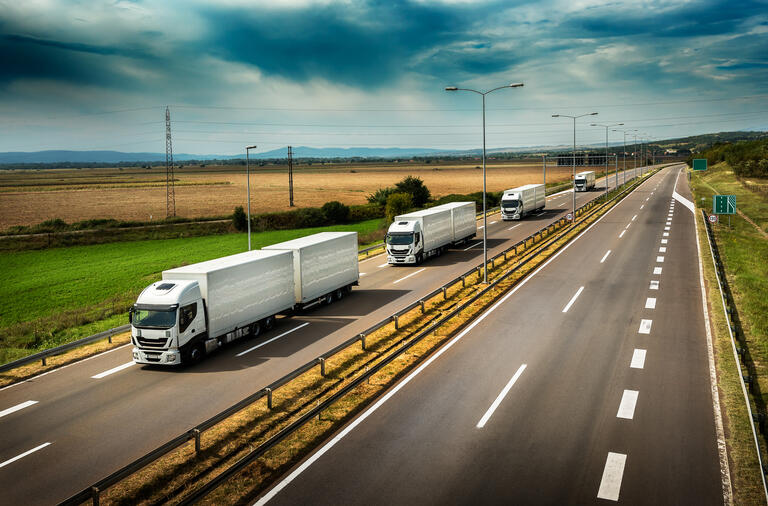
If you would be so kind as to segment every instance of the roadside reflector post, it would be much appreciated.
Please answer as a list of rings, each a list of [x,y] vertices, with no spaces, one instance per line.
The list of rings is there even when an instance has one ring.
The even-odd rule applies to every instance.
[[[319,356],[318,361],[318,362],[320,366],[320,370],[321,376],[325,377],[326,375],[326,362],[325,358]]]
[[[195,445],[195,452],[196,454],[200,452],[200,430],[198,429],[193,429],[192,431],[194,439]]]
[[[361,346],[363,351],[366,351],[366,335],[361,333],[359,336],[361,342]]]
[[[398,315],[394,315],[393,314],[392,319],[394,323],[395,330],[399,330],[399,319]]]
[[[273,393],[271,388],[268,387],[264,389],[266,391],[267,395],[267,406],[269,410],[273,410]]]

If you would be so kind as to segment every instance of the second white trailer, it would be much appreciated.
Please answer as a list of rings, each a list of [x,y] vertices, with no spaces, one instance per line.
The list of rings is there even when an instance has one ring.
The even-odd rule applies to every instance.
[[[452,240],[454,244],[465,242],[472,238],[476,235],[477,231],[476,206],[474,202],[453,202],[437,206],[432,209],[443,208],[451,210],[452,224]]]
[[[543,184],[530,184],[504,191],[501,201],[501,213],[503,221],[514,220],[518,220],[531,213],[544,209],[546,204],[545,187]]]
[[[595,187],[596,178],[594,171],[585,171],[579,173],[575,175],[574,181],[575,191],[587,191]]]

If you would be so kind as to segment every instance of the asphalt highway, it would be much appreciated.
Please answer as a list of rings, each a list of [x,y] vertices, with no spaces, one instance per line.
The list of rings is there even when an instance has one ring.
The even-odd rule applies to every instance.
[[[279,320],[275,329],[256,338],[234,343],[194,367],[179,369],[141,367],[133,364],[128,345],[0,390],[0,502],[10,504],[48,504],[61,501],[279,378],[482,262],[482,242],[477,240],[416,267],[389,267],[381,255],[360,262],[361,282],[346,299],[303,315]],[[566,192],[548,198],[546,211],[518,222],[504,222],[496,215],[488,218],[489,257],[562,217],[570,209],[572,193]],[[600,196],[604,187],[601,180],[594,191],[577,194],[577,206]]]
[[[555,258],[529,278],[297,466],[260,498],[258,504],[368,504],[589,504],[607,502],[634,504],[723,504],[724,496],[710,378],[693,213],[683,174],[677,182],[679,169],[665,169],[640,187]],[[673,199],[675,183],[681,199]]]

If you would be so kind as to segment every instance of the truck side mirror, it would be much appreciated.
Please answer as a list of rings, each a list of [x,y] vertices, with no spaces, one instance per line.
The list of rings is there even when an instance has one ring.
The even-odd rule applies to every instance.
[[[133,317],[133,309],[132,307],[129,311],[129,323],[131,323],[132,325]]]

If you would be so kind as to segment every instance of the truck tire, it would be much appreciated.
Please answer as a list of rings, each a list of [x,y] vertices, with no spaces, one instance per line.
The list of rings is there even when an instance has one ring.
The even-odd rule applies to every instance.
[[[253,323],[250,329],[250,337],[257,337],[261,332],[261,326],[259,322]]]
[[[416,265],[418,265],[422,263],[424,259],[424,255],[423,252],[421,252],[417,254],[416,259]]]
[[[339,301],[340,300],[343,298],[344,294],[344,290],[340,288],[334,292],[335,300]]]
[[[191,347],[186,358],[186,364],[191,365],[199,363],[205,355],[205,349],[202,343],[198,343]]]
[[[265,319],[264,320],[264,326],[265,330],[270,330],[274,328],[275,322],[275,318],[274,316],[270,316]]]
[[[324,303],[327,305],[330,305],[333,301],[334,300],[333,293],[330,293],[326,295],[324,299]]]

